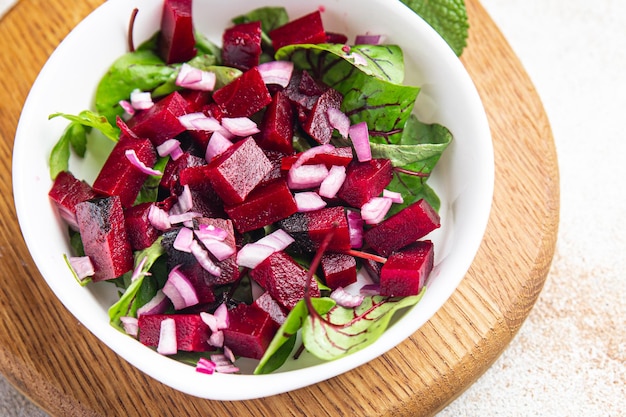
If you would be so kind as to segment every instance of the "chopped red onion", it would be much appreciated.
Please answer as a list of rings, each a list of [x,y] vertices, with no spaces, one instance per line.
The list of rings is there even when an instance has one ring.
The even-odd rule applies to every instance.
[[[350,121],[349,117],[343,112],[337,108],[331,107],[327,109],[327,114],[330,125],[339,132],[339,133],[343,138],[347,138],[349,133]]]
[[[352,248],[361,248],[363,244],[363,230],[364,222],[361,216],[358,212],[351,210],[347,210],[347,219],[350,239],[350,243]]]
[[[275,249],[267,245],[256,242],[252,243],[249,243],[245,245],[238,251],[236,261],[237,265],[253,269],[275,252]]]
[[[148,214],[148,219],[152,226],[161,231],[165,231],[171,228],[171,224],[169,220],[169,214],[164,210],[154,204],[150,208]]]
[[[201,217],[202,213],[189,211],[184,213],[178,214],[173,214],[169,215],[168,219],[171,224],[177,224],[182,223],[193,220],[194,218]]]
[[[170,210],[169,214],[174,215],[186,213],[190,211],[193,206],[193,200],[191,192],[188,184],[184,184],[181,194],[177,196],[177,200],[173,207]]]
[[[320,154],[331,153],[336,149],[332,144],[323,144],[325,145],[315,146],[306,150],[300,154],[296,161],[293,163],[292,168],[297,168],[305,164],[309,160],[315,156]]]
[[[401,193],[392,191],[387,189],[384,189],[382,195],[383,197],[388,198],[394,203],[397,203],[402,204],[404,201]]]
[[[157,352],[163,355],[170,355],[178,353],[177,352],[176,323],[173,318],[167,318],[162,320],[160,326],[160,331],[159,340],[157,348]]]
[[[169,297],[168,299],[161,289],[159,289],[153,298],[145,304],[137,309],[136,313],[138,317],[142,315],[146,315],[161,314],[165,312],[170,306]]]
[[[215,276],[221,276],[221,268],[216,265],[210,258],[208,252],[203,249],[198,242],[194,240],[191,245],[191,252],[194,256],[198,262],[206,271]]]
[[[139,169],[143,173],[148,175],[159,176],[163,175],[163,173],[159,171],[146,166],[138,157],[134,149],[128,149],[124,152],[126,157],[132,165]]]
[[[177,234],[173,244],[174,249],[187,253],[191,253],[191,246],[194,239],[194,234],[192,230],[186,227],[182,227]]]
[[[177,117],[182,126],[189,130],[198,130],[212,132],[216,131],[221,129],[222,127],[219,121],[215,117],[207,116],[201,112],[197,112],[193,113],[190,113]]]
[[[223,347],[224,355],[231,363],[234,363],[236,359],[234,354],[231,349],[226,346]]]
[[[224,343],[224,335],[223,331],[219,330],[220,331],[213,332],[210,336],[208,341],[211,346],[218,347],[222,347]]]
[[[361,66],[367,66],[368,62],[364,56],[359,53],[355,52],[353,52],[345,56],[345,58],[350,59],[351,59],[354,65]]]
[[[122,316],[124,317],[120,317],[120,320],[122,324],[124,330],[127,334],[136,338],[138,335],[138,319],[134,317]]]
[[[198,237],[204,246],[218,261],[222,261],[234,255],[236,251],[236,248],[223,241],[210,237]],[[198,236],[198,232],[199,231],[195,230],[196,236]]]
[[[265,84],[277,84],[285,88],[288,85],[292,75],[294,66],[293,62],[289,61],[268,61],[258,65],[257,68]]]
[[[257,243],[269,246],[275,249],[275,251],[281,251],[285,249],[292,243],[296,240],[283,229],[276,229],[276,230],[260,239],[255,243]]]
[[[287,182],[290,189],[299,190],[318,187],[328,175],[328,170],[324,164],[308,165],[295,166],[295,164],[288,170]]]
[[[237,117],[231,118],[227,117],[223,117],[221,121],[222,126],[234,135],[240,137],[244,137],[252,135],[260,132],[259,128],[258,128],[256,123],[250,119],[246,117]]]
[[[216,365],[216,367],[215,371],[219,373],[234,373],[239,372],[239,368],[237,367],[232,364],[227,364],[223,365]]]
[[[135,114],[135,110],[131,103],[127,100],[120,100],[118,104],[120,105],[127,115],[132,116]]]
[[[199,303],[198,297],[195,289],[187,277],[180,271],[178,265],[169,272],[167,280],[162,290],[162,291],[171,301],[176,311],[195,305]]]
[[[205,156],[206,161],[209,162],[215,157],[219,155],[225,151],[232,146],[232,142],[223,134],[219,131],[214,131],[208,143],[206,151]]]
[[[200,358],[197,363],[195,368],[196,372],[198,372],[208,374],[213,374],[216,366],[215,363],[205,358]]]
[[[85,278],[93,276],[95,274],[95,270],[93,264],[91,260],[88,256],[83,256],[79,257],[68,257],[69,264],[76,275],[78,277],[79,281],[83,281]]]
[[[131,276],[131,282],[133,282],[137,279],[143,275],[148,275],[150,274],[146,271],[142,271],[147,261],[147,256],[144,256],[136,267],[135,267]]]
[[[338,287],[330,294],[330,298],[331,298],[339,305],[343,307],[350,308],[357,307],[362,303],[364,298],[363,295],[354,295],[347,292],[342,287]]]
[[[321,182],[319,190],[319,195],[323,197],[330,198],[334,198],[341,187],[346,177],[346,170],[345,166],[335,166],[335,165],[330,168],[328,176]]]
[[[214,315],[206,312],[201,312],[200,316],[204,323],[214,332],[228,328],[230,323],[228,309],[226,304],[223,303],[215,310]]]
[[[385,37],[382,35],[378,35],[365,34],[361,35],[356,35],[354,44],[357,45],[379,45],[383,42],[384,42]]]
[[[372,159],[370,142],[369,141],[369,134],[368,127],[366,122],[361,122],[351,126],[349,130],[349,136],[352,141],[357,157],[360,162],[364,162],[368,161]]]
[[[366,223],[371,225],[380,223],[384,218],[389,210],[392,204],[391,199],[384,197],[373,197],[361,207],[361,216]]]
[[[294,197],[298,211],[299,212],[306,212],[318,210],[325,207],[327,204],[320,196],[320,195],[313,191],[309,191],[305,192],[294,193]]]
[[[216,74],[212,72],[202,70],[194,67],[186,63],[183,63],[179,71],[175,84],[181,87],[194,90],[207,91],[211,91],[215,88],[216,80]]]
[[[146,110],[150,108],[154,105],[150,92],[143,92],[137,89],[136,89],[131,92],[130,98],[130,102],[132,106],[135,110]]]
[[[225,240],[228,236],[228,231],[222,228],[214,226],[215,225],[200,224],[195,232],[198,237],[202,239],[205,238],[210,238],[215,239],[221,241]]]
[[[361,287],[360,291],[359,291],[361,295],[368,296],[380,295],[380,285],[378,284],[368,284]]]
[[[183,152],[180,145],[180,141],[176,139],[169,139],[156,147],[157,153],[162,157],[170,155],[173,160],[177,160],[181,155],[182,157]]]

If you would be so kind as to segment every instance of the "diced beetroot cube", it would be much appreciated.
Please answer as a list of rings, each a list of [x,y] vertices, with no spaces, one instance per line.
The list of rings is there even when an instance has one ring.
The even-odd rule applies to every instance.
[[[315,155],[305,162],[305,164],[315,165],[316,164],[325,164],[328,169],[335,165],[340,166],[348,166],[353,160],[352,147],[336,147],[331,152],[321,153]],[[300,154],[284,157],[281,162],[281,170],[288,171],[297,160],[299,158]]]
[[[293,153],[293,140],[295,121],[291,102],[283,91],[279,91],[273,97],[272,101],[265,111],[260,128],[259,143],[262,148],[281,152],[288,154]]]
[[[97,197],[97,194],[87,182],[75,178],[73,174],[66,171],[58,173],[48,194],[50,199],[54,204],[58,210],[61,217],[73,230],[78,230],[78,225],[76,220],[75,207],[80,202]]]
[[[329,87],[322,83],[317,81],[306,71],[300,71],[294,70],[287,86],[283,91],[295,108],[296,118],[300,123],[304,123],[320,95]]]
[[[278,325],[274,322],[268,313],[253,305],[239,304],[237,307],[229,311],[229,319],[230,323],[228,328],[223,330],[224,334],[224,345],[228,347],[235,355],[255,359],[261,359],[278,329]]]
[[[297,205],[284,179],[278,179],[262,187],[259,187],[252,191],[242,203],[234,205],[225,206],[225,210],[228,215],[233,221],[238,231],[243,233],[263,227],[285,218],[297,212]]]
[[[224,217],[224,206],[223,202],[214,189],[209,179],[210,171],[208,165],[198,165],[183,168],[179,173],[179,182],[180,186],[188,185],[192,198],[192,210],[200,213],[205,217]]]
[[[185,62],[194,57],[196,53],[194,31],[192,17],[192,0],[164,0],[160,31],[158,42],[158,49],[160,57],[168,64]]]
[[[334,228],[334,233],[327,250],[343,251],[351,249],[347,219],[344,207],[338,206],[309,212],[299,213],[295,213],[289,217],[278,222],[279,226],[293,237],[296,241],[291,245],[296,251],[305,252],[315,252],[328,233]]]
[[[440,218],[437,212],[430,206],[426,200],[422,199],[401,210],[397,213],[375,226],[365,232],[364,238],[368,245],[373,248],[376,252],[383,256],[388,256],[394,251],[399,249],[425,236],[432,231],[440,227]]]
[[[196,262],[194,258],[187,263],[180,265],[179,270],[188,280],[194,289],[198,300],[198,305],[203,305],[210,304],[216,301],[216,298],[214,289],[214,285],[211,281],[217,278],[206,271],[200,264]]]
[[[325,43],[343,44],[347,44],[348,38],[345,34],[332,32],[326,32],[326,39]]]
[[[136,139],[121,135],[120,139],[111,152],[98,175],[93,184],[93,189],[101,194],[110,195],[119,195],[122,207],[130,207],[135,201],[143,184],[149,176],[131,163],[125,154],[127,150],[134,150],[137,156],[146,166],[151,167],[156,163],[157,155],[154,147],[148,139]]]
[[[119,196],[111,196],[84,201],[76,205],[76,215],[85,254],[90,258],[94,266],[95,273],[91,280],[98,281],[113,279],[131,270],[133,266],[133,255],[127,236],[123,211]]]
[[[179,184],[180,172],[184,169],[189,167],[202,166],[207,164],[205,159],[194,155],[188,152],[184,152],[177,160],[169,159],[165,167],[162,178],[159,185],[160,188],[165,191],[171,191],[173,187]]]
[[[266,291],[260,296],[255,300],[253,304],[257,307],[267,312],[277,325],[282,325],[285,321],[288,314],[282,306]]]
[[[263,150],[263,151],[272,165],[272,169],[264,178],[259,185],[259,187],[266,185],[275,180],[280,179],[286,179],[286,173],[282,169],[282,161],[286,154],[277,151]]]
[[[225,30],[222,39],[222,61],[223,65],[233,67],[245,71],[259,64],[259,60],[261,53],[261,25],[260,21],[255,21],[238,24]]]
[[[341,199],[353,207],[359,208],[373,197],[378,196],[391,181],[393,174],[393,168],[389,159],[373,159],[366,162],[353,161],[347,168],[345,181],[336,195]]]
[[[343,96],[335,89],[330,88],[320,95],[303,125],[303,130],[317,142],[321,144],[329,143],[334,129],[331,125],[327,113],[329,108],[334,108],[339,109],[343,100]]]
[[[161,323],[164,320],[170,318],[174,320],[176,329],[177,351],[198,352],[210,351],[213,348],[209,345],[208,340],[211,334],[210,328],[205,324],[199,314],[156,314],[154,315],[141,315],[138,319],[139,335],[139,340],[143,345],[156,347],[159,343]]]
[[[273,48],[276,50],[284,46],[294,44],[313,44],[324,43],[326,40],[326,33],[323,24],[320,11],[316,11],[291,21],[284,25],[269,32],[269,35],[272,40]]]
[[[289,310],[293,309],[299,300],[304,297],[307,275],[307,271],[291,257],[282,251],[273,253],[250,272],[250,277],[256,281],[262,287],[279,303],[284,307]],[[311,297],[320,297],[320,291],[316,279],[311,279],[310,293]]]
[[[198,112],[203,111],[203,109],[211,103],[211,98],[212,92],[208,91],[196,90],[183,90],[179,91],[179,93],[187,103],[187,107],[189,112]]]
[[[212,286],[231,283],[237,280],[240,276],[240,272],[236,260],[236,254],[233,255],[221,261],[215,260],[216,265],[221,268],[221,273],[219,277],[208,274],[207,281]],[[208,218],[204,217],[197,219],[198,225],[210,225],[225,230],[228,234],[224,241],[227,244],[234,249],[238,248],[232,219],[212,218]]]
[[[251,136],[236,143],[211,161],[208,166],[209,178],[215,191],[226,204],[237,204],[242,202],[247,196],[264,178],[272,169],[271,163]]]
[[[125,223],[128,239],[133,250],[141,250],[147,248],[157,239],[161,232],[153,226],[148,217],[148,215],[153,203],[147,202],[127,208],[124,213]]]
[[[380,289],[381,295],[397,297],[416,295],[420,292],[424,285],[426,279],[433,269],[434,255],[433,245],[431,241],[418,241],[396,252],[393,252],[382,267],[380,277]]]
[[[185,131],[185,127],[179,122],[178,117],[191,112],[189,104],[180,93],[176,91],[157,101],[150,109],[139,112],[128,121],[128,125],[137,136],[150,139],[156,147],[167,140],[175,137]]]
[[[327,286],[334,290],[339,287],[345,287],[357,281],[357,276],[356,261],[354,257],[350,255],[339,253],[327,252],[322,255],[320,266]]]
[[[273,100],[259,72],[257,67],[253,67],[234,80],[230,83],[215,91],[213,95],[213,99],[219,106],[223,116],[230,117],[249,117],[256,113],[268,105]]]

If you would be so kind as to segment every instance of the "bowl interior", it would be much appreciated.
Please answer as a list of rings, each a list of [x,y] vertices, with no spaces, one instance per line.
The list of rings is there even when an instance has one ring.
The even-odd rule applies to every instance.
[[[69,272],[62,255],[71,253],[66,231],[47,197],[51,184],[48,172],[48,155],[67,124],[59,119],[48,120],[49,115],[56,112],[76,113],[91,107],[96,85],[111,63],[126,51],[126,34],[129,17],[133,8],[139,8],[134,34],[136,42],[144,41],[158,29],[162,3],[149,0],[109,0],[78,25],[57,48],[40,73],[26,101],[16,134],[13,159],[14,198],[19,222],[26,243],[36,264],[47,283],[66,308],[99,339],[130,363],[157,380],[183,392],[200,397],[219,400],[243,400],[277,394],[312,384],[340,374],[361,365],[394,347],[421,327],[449,298],[469,268],[482,239],[489,214],[493,189],[493,151],[486,115],[472,81],[460,62],[440,37],[423,21],[399,2],[384,0],[358,0],[322,1],[324,25],[331,31],[346,33],[352,40],[356,34],[369,33],[384,34],[387,42],[399,44],[404,50],[407,77],[405,83],[422,87],[415,109],[420,121],[441,123],[452,131],[454,138],[429,181],[441,198],[442,227],[428,236],[435,242],[436,266],[428,282],[428,289],[420,304],[402,314],[376,343],[354,354],[331,363],[321,363],[307,356],[296,362],[287,363],[278,373],[260,376],[215,374],[211,376],[195,373],[194,368],[160,355],[111,327],[108,322],[107,308],[118,298],[112,284],[100,283],[80,287]],[[281,0],[253,0],[244,2],[221,2],[219,7],[207,0],[194,0],[194,23],[197,29],[219,44],[223,30],[234,16],[267,4],[285,6],[293,19],[315,10],[308,2]],[[73,159],[70,164],[73,173],[89,182],[93,181],[111,145],[103,139],[101,153],[93,152],[83,160]]]

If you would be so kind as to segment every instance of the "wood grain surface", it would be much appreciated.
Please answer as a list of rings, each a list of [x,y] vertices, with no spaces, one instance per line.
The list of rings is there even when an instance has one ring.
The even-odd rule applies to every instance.
[[[234,402],[208,401],[184,395],[149,378],[125,362],[87,331],[56,299],[37,270],[22,239],[12,199],[11,166],[12,144],[22,105],[37,74],[57,44],[86,15],[103,2],[99,0],[21,0],[0,22],[0,138],[0,214],[0,370],[16,387],[53,416],[247,416],[322,416],[331,415],[384,416],[426,416],[436,413],[466,389],[493,363],[517,332],[533,306],[545,280],[554,253],[559,217],[559,175],[553,138],[542,104],[521,64],[478,0],[466,0],[471,25],[469,44],[461,59],[475,82],[488,113],[495,150],[496,180],[492,212],[484,239],[469,272],[449,301],[426,325],[398,347],[370,363],[328,381],[284,394],[257,400]]]

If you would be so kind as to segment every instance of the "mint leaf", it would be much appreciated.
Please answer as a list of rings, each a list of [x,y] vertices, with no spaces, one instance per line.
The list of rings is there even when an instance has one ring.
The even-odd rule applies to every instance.
[[[457,56],[461,56],[462,52],[467,44],[469,24],[464,0],[400,0],[433,27],[451,47]]]

